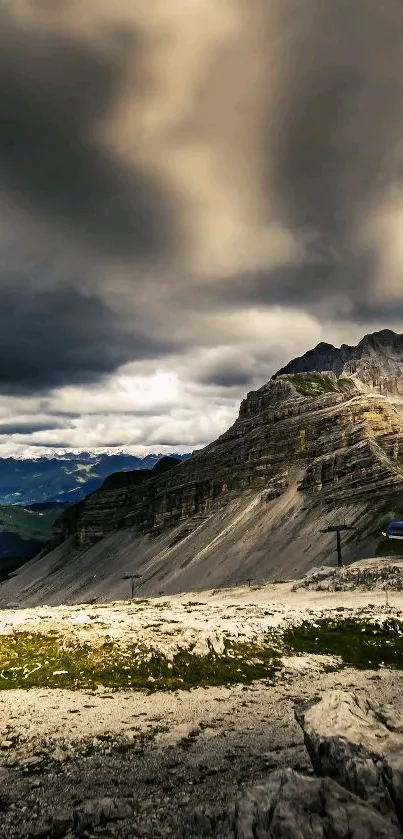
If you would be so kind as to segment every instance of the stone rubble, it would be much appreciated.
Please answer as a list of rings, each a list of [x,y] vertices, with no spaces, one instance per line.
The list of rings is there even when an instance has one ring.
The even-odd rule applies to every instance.
[[[377,563],[369,562],[369,567],[365,567],[365,563],[355,563],[351,566],[341,568],[335,567],[324,567],[312,570],[293,585],[292,590],[297,591],[301,589],[313,591],[326,591],[330,592],[341,591],[368,590],[403,591],[403,559],[392,560],[388,559],[379,559]]]
[[[0,769],[0,786],[8,791],[0,794],[0,839],[97,839],[102,836],[118,839],[169,837],[181,839],[339,839],[402,839],[403,810],[402,803],[403,720],[393,703],[378,707],[363,694],[343,689],[329,689],[314,699],[294,698],[295,726],[303,734],[305,748],[293,734],[284,749],[259,752],[259,730],[244,722],[245,736],[257,738],[254,754],[233,738],[235,731],[227,720],[220,747],[217,738],[203,740],[205,726],[194,726],[162,745],[156,738],[142,741],[141,747],[131,749],[111,740],[94,747],[82,745],[80,752],[71,749],[68,761],[46,760],[34,773],[24,777],[22,755],[19,767]],[[19,772],[26,791],[23,798],[15,800],[12,786],[6,787],[10,771]],[[45,793],[51,802],[53,789],[54,805],[51,811],[40,803]],[[277,728],[281,727],[284,711],[279,706]],[[252,688],[248,693],[251,709],[255,701]],[[116,795],[110,794],[115,771]],[[217,707],[216,725],[223,720]],[[87,793],[98,788],[98,795]]]

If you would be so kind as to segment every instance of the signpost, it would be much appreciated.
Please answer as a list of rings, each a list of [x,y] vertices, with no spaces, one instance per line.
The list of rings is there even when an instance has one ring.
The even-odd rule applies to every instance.
[[[352,530],[356,530],[356,527],[349,526],[345,524],[338,524],[334,525],[330,525],[326,528],[320,530],[321,533],[336,532],[337,548],[338,567],[343,567],[341,545],[341,539],[340,535],[341,531]]]
[[[135,599],[134,598],[134,593],[135,581],[136,579],[140,579],[142,575],[140,574],[133,573],[129,573],[125,575],[124,575],[122,579],[130,579],[131,581],[131,600]]]

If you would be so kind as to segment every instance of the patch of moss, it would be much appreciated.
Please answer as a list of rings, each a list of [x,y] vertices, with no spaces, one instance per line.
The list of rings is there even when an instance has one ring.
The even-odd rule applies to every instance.
[[[332,655],[340,657],[345,665],[353,666],[359,669],[376,669],[381,665],[397,669],[403,669],[403,621],[393,619],[387,620],[383,623],[368,621],[361,619],[348,618],[344,620],[326,619],[320,620],[313,623],[307,621],[298,626],[287,629],[284,634],[284,653],[303,653]]]
[[[39,687],[74,689],[92,688],[97,687],[144,689],[148,691],[188,689],[192,687],[241,683],[249,684],[256,679],[271,678],[281,665],[278,649],[268,643],[249,643],[226,641],[224,652],[219,654],[212,650],[206,655],[197,655],[191,651],[179,651],[171,662],[158,651],[134,644],[124,648],[109,640],[99,647],[92,647],[88,644],[68,642],[63,638],[41,634],[22,632],[9,636],[0,636],[0,689],[32,688]]]
[[[83,641],[79,643],[50,633],[45,634],[22,632],[0,637],[0,689],[35,688],[93,689],[100,687],[115,689],[121,688],[151,691],[162,690],[168,691],[187,690],[200,686],[204,687],[237,684],[249,684],[257,680],[271,681],[282,667],[281,656],[297,654],[325,654],[339,657],[344,665],[374,669],[382,665],[403,670],[403,621],[389,619],[382,623],[360,618],[332,619],[302,622],[299,626],[287,628],[284,633],[272,631],[261,641],[242,642],[225,638],[223,652],[218,653],[211,649],[206,655],[197,655],[192,648],[178,651],[171,662],[158,650],[134,643],[124,648],[112,640],[107,640],[100,646],[94,647]]]
[[[288,375],[287,377],[295,387],[298,393],[306,397],[313,397],[328,393],[347,392],[354,390],[354,384],[348,379],[341,378],[336,379],[331,376],[323,375],[320,373],[311,372],[313,373],[303,373]]]

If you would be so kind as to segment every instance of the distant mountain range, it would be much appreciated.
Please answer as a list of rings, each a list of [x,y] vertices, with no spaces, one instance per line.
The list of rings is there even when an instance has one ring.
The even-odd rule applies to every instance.
[[[144,457],[138,457],[127,454],[94,454],[87,451],[77,454],[71,453],[56,457],[43,457],[32,459],[0,458],[0,505],[18,505],[26,507],[46,502],[67,504],[82,500],[90,493],[99,488],[107,477],[113,473],[152,468],[163,456],[159,454],[151,454]],[[187,460],[191,454],[172,454],[180,460]]]
[[[9,458],[0,460],[0,583],[26,561],[40,552],[52,537],[52,525],[66,507],[82,500],[92,492],[102,487],[108,479],[114,487],[140,483],[152,474],[158,474],[170,465],[189,458],[191,454],[167,456],[159,454],[138,457],[125,454],[104,454],[98,455],[88,452],[77,454],[66,454],[50,458],[42,457],[34,460]]]

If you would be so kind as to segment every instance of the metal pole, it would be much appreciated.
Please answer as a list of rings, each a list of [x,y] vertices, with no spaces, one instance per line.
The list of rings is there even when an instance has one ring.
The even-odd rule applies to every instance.
[[[337,544],[337,553],[338,567],[343,567],[341,545],[341,537],[340,535],[341,531],[354,530],[358,529],[354,526],[349,526],[345,524],[338,524],[334,525],[330,525],[326,528],[320,530],[321,533],[325,533],[336,532]]]
[[[341,550],[341,542],[340,531],[338,530],[336,531],[337,543],[337,549],[338,567],[343,567],[342,557]]]

